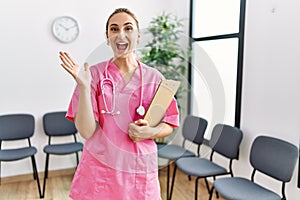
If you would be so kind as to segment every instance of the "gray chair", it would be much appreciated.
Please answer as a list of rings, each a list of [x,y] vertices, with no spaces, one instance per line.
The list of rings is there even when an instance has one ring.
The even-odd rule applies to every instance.
[[[253,169],[252,173],[251,180],[244,178],[240,177],[226,178],[218,178],[214,183],[214,187],[225,199],[240,200],[281,200],[279,199],[286,200],[285,189],[285,184],[290,181],[294,170],[298,155],[298,150],[296,146],[283,140],[267,136],[258,136],[254,141],[251,148],[250,155],[250,162]],[[281,196],[258,183],[254,183],[254,177],[257,171],[261,173],[269,176],[281,182],[282,182],[282,187]]]
[[[20,160],[27,158],[31,158],[34,179],[37,181],[38,190],[40,198],[44,197],[41,192],[39,179],[38,174],[35,157],[34,155],[37,153],[36,147],[32,146],[31,143],[30,138],[33,136],[35,127],[35,121],[34,117],[30,114],[9,114],[0,116],[0,183],[1,181],[1,162],[8,162]],[[27,140],[29,145],[24,145],[24,147],[19,146],[18,148],[9,148],[2,149],[2,141],[8,142],[12,142],[17,140]]]
[[[172,191],[173,187],[170,192],[170,163],[182,157],[189,157],[196,156],[196,154],[186,149],[185,146],[186,141],[190,141],[194,144],[198,145],[197,154],[200,155],[200,147],[204,140],[204,134],[206,130],[207,126],[207,120],[200,117],[190,115],[185,118],[182,129],[182,135],[184,139],[183,142],[182,146],[174,144],[169,144],[158,148],[158,157],[166,159],[170,160],[169,161],[167,168],[167,192],[166,190],[167,199],[171,199],[173,190]],[[176,173],[176,168],[174,168],[172,182],[172,186],[175,179]]]
[[[48,177],[48,172],[49,158],[50,154],[55,155],[61,155],[76,154],[76,158],[77,164],[78,166],[79,161],[79,157],[78,152],[82,151],[83,147],[83,145],[81,142],[77,142],[76,136],[77,132],[77,130],[74,123],[70,121],[65,118],[67,112],[63,111],[58,111],[60,112],[51,112],[44,114],[43,119],[43,126],[45,134],[49,137],[48,144],[43,149],[46,154],[45,173],[44,178],[43,191],[43,195],[45,195],[46,181]],[[60,137],[63,136],[73,136],[74,140],[74,142],[62,143],[54,143],[56,144],[51,143],[51,138],[54,137]]]
[[[238,159],[239,149],[241,141],[243,136],[242,132],[239,128],[231,126],[224,124],[218,124],[214,126],[209,144],[211,150],[210,159],[197,157],[189,157],[181,158],[176,161],[176,166],[184,173],[188,175],[196,177],[195,182],[195,199],[197,200],[198,194],[198,179],[204,178],[207,186],[209,185],[206,178],[211,177],[215,178],[217,176],[229,174],[233,176],[232,164],[234,159]],[[213,161],[213,156],[215,152],[229,159],[229,166],[226,168],[220,165]],[[210,191],[209,187],[207,191]]]

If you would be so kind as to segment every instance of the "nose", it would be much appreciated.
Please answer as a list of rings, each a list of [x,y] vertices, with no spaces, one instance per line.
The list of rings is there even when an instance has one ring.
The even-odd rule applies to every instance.
[[[119,37],[121,38],[125,38],[126,34],[124,30],[121,30],[119,33]]]

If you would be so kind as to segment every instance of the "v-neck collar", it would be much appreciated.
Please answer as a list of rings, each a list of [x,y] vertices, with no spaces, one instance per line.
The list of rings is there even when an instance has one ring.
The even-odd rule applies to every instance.
[[[108,71],[108,73],[107,74],[109,78],[113,79],[114,83],[115,83],[116,91],[121,92],[131,91],[137,89],[135,88],[140,87],[142,83],[141,78],[141,71],[139,70],[143,70],[142,67],[141,63],[137,60],[138,64],[138,66],[133,73],[130,79],[127,84],[124,78],[116,64],[112,61],[110,61],[110,63],[107,69]]]

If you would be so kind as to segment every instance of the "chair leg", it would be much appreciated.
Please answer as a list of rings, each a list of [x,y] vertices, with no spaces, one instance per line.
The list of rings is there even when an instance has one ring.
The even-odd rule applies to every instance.
[[[1,160],[0,162],[0,186],[1,184]]]
[[[205,177],[205,182],[208,193],[210,192],[209,184],[206,178]]]
[[[175,180],[176,173],[177,167],[176,163],[174,166],[172,180],[170,192],[168,200],[171,200],[172,198],[173,189]]]
[[[219,198],[219,194],[216,190],[216,197]]]
[[[216,192],[216,197],[219,198],[219,195],[217,191]],[[215,175],[213,178],[214,182],[216,179]],[[233,176],[232,175],[232,177],[233,177]]]
[[[169,183],[170,179],[169,181],[170,173],[170,163],[168,163],[167,170],[167,181],[166,196],[166,200],[168,200],[169,196]]]
[[[195,180],[195,200],[197,200],[198,194],[198,182],[199,178],[198,176]]]
[[[33,179],[36,180],[37,180],[37,177],[35,172],[33,170]]]
[[[45,196],[46,182],[47,177],[48,179],[48,170],[49,158],[49,154],[46,154],[46,158],[45,169],[44,173],[43,188],[43,196]]]
[[[213,195],[214,187],[213,185],[209,193],[209,200],[211,200]],[[217,195],[217,190],[216,193]],[[218,196],[217,197],[218,199]]]
[[[36,178],[38,189],[39,194],[40,198],[43,198],[43,194],[41,193],[41,189],[39,180],[38,173],[36,165],[35,157],[33,156],[31,156],[33,171],[35,179]]]
[[[76,158],[77,164],[76,168],[78,166],[79,162],[79,155],[77,151],[76,153]]]

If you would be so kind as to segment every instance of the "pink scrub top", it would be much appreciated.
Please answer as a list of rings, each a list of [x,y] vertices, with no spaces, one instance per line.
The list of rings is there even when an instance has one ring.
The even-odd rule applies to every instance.
[[[100,124],[92,136],[85,141],[84,148],[81,159],[73,180],[70,193],[70,197],[74,199],[89,200],[161,200],[158,176],[157,147],[154,140],[150,139],[137,142],[133,142],[128,135],[129,124],[141,118],[136,112],[136,108],[140,105],[141,87],[143,81],[143,94],[142,104],[147,110],[158,85],[163,76],[157,70],[139,62],[139,66],[135,71],[130,81],[126,84],[117,66],[112,61],[108,61],[91,66],[90,69],[92,75],[91,88],[91,99],[95,120]],[[115,110],[121,113],[116,115],[104,114],[101,111],[106,109],[103,98],[101,87],[101,80],[106,77],[106,68],[107,70],[107,76],[114,82],[115,88]],[[179,127],[179,114],[177,104],[174,97],[162,121],[169,124],[174,127]],[[66,117],[74,121],[76,115],[79,97],[79,88],[76,87],[70,103]],[[114,97],[111,84],[104,84],[105,93],[104,97],[108,110],[112,109]],[[140,70],[142,70],[142,82],[140,75]]]

